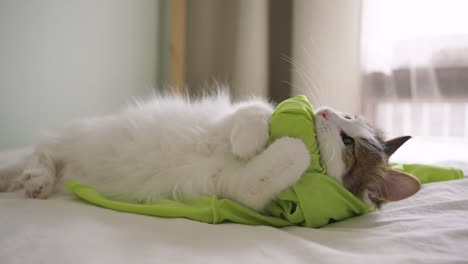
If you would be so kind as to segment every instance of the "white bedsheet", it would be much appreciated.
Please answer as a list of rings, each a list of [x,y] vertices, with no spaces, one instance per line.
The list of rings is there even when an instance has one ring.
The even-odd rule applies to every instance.
[[[0,193],[0,264],[19,263],[139,263],[340,263],[468,263],[468,179],[449,182],[428,184],[416,195],[406,200],[388,205],[379,212],[336,223],[320,229],[293,227],[280,229],[263,226],[249,226],[234,224],[211,225],[183,219],[166,219],[116,212],[84,203],[70,196],[55,197],[48,200],[37,200],[27,199],[20,193]],[[4,153],[3,160],[12,156]]]

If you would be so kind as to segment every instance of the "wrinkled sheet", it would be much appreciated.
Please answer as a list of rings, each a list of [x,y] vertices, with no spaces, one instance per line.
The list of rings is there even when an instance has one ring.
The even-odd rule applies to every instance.
[[[372,263],[468,263],[468,179],[448,182],[425,184],[421,191],[411,198],[385,206],[381,211],[329,225],[320,229],[293,227],[279,229],[271,227],[230,224],[211,225],[183,219],[166,219],[116,212],[84,203],[69,195],[62,195],[46,200],[26,199],[21,192],[11,193],[0,193],[0,264],[19,263],[157,263]],[[0,156],[0,165],[15,159],[19,152],[2,152]]]

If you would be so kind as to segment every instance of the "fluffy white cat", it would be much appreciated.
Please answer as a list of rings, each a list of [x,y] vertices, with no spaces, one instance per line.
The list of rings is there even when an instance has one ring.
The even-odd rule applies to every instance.
[[[178,96],[162,96],[138,103],[118,114],[73,122],[57,134],[42,141],[28,160],[18,166],[0,170],[0,191],[12,191],[23,187],[26,195],[31,198],[47,198],[57,189],[63,188],[63,181],[75,179],[90,185],[110,198],[124,201],[152,203],[161,198],[181,200],[202,196],[216,195],[221,198],[229,198],[253,209],[260,211],[284,189],[294,184],[310,164],[309,152],[301,140],[287,137],[280,138],[267,147],[269,132],[268,120],[275,107],[266,101],[255,99],[233,104],[226,94],[221,93],[196,100]],[[407,138],[384,142],[378,133],[361,119],[353,119],[329,108],[323,108],[316,113],[317,131],[321,153],[330,175],[363,200],[378,206],[384,201],[402,199],[417,191],[419,184],[411,176],[395,172],[388,167],[388,158]],[[367,153],[359,148],[367,149]]]

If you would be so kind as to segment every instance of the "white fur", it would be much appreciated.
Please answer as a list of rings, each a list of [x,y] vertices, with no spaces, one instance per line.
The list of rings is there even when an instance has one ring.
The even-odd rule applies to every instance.
[[[341,139],[340,132],[343,131],[348,135],[354,138],[357,137],[365,138],[371,140],[375,140],[375,139],[371,130],[365,122],[361,118],[351,119],[346,119],[342,113],[327,107],[322,107],[316,110],[316,126],[318,142],[320,142],[319,146],[321,157],[325,164],[327,169],[327,174],[342,183],[342,179],[345,173],[345,165],[343,161],[342,152],[346,147]],[[327,118],[323,117],[320,113],[326,111],[328,114]]]
[[[310,160],[309,153],[302,141],[287,137],[279,139],[265,149],[269,136],[268,120],[273,110],[272,105],[260,100],[252,100],[237,104],[231,104],[229,97],[223,94],[191,102],[181,97],[158,97],[146,102],[141,102],[119,114],[79,121],[72,124],[55,136],[49,138],[37,146],[33,155],[27,163],[23,174],[13,185],[24,185],[26,194],[34,198],[46,198],[51,194],[58,179],[62,181],[56,186],[63,186],[63,181],[76,179],[90,185],[111,198],[126,201],[154,202],[162,198],[181,200],[200,196],[213,195],[222,198],[230,198],[256,210],[262,210],[268,202],[284,189],[294,184],[309,165]]]

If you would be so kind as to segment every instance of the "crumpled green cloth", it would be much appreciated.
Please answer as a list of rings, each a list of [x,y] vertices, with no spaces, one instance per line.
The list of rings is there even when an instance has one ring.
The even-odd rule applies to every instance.
[[[110,200],[100,194],[91,187],[74,180],[67,183],[68,189],[80,198],[88,202],[102,207],[124,212],[134,213],[169,218],[186,218],[207,223],[216,224],[224,222],[231,222],[250,225],[267,225],[277,227],[281,227],[294,225],[315,228],[321,227],[331,222],[343,220],[351,217],[365,214],[374,209],[356,197],[335,180],[326,175],[326,169],[321,163],[316,138],[314,116],[312,107],[305,96],[297,96],[288,99],[281,103],[275,110],[270,119],[270,142],[284,136],[296,137],[302,139],[310,151],[311,157],[311,165],[296,184],[282,192],[267,208],[263,215],[229,199],[220,199],[214,196],[210,197],[203,197],[195,200],[182,202],[170,200],[162,200],[155,204],[136,204]],[[463,172],[457,169],[423,165],[398,165],[394,168],[411,173],[420,179],[422,183],[463,178]]]

